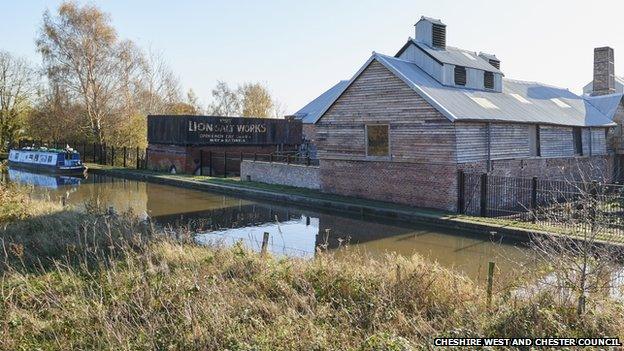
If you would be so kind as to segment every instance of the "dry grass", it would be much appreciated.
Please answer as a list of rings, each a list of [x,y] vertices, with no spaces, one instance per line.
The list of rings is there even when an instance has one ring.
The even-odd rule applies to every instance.
[[[381,262],[358,256],[337,260],[329,254],[319,254],[312,260],[260,256],[241,247],[203,247],[195,245],[185,231],[177,230],[174,240],[170,233],[137,220],[130,214],[114,215],[94,209],[85,215],[69,210],[13,217],[23,219],[7,226],[1,234],[4,241],[4,264],[0,286],[0,348],[6,350],[305,350],[395,350],[428,349],[434,336],[595,336],[604,335],[624,337],[624,312],[621,305],[605,300],[596,302],[592,311],[581,317],[576,317],[573,306],[559,305],[549,292],[544,292],[524,299],[495,296],[495,308],[489,309],[484,305],[484,292],[466,278],[417,257],[406,258],[391,256]]]

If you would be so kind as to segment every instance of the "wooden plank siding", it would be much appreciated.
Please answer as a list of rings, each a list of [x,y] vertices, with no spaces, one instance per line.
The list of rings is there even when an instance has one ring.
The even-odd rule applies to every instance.
[[[574,150],[573,133],[571,127],[551,126],[544,126],[540,126],[541,152],[542,157],[567,157],[574,156]]]
[[[318,123],[319,157],[327,159],[359,160],[366,161],[366,145],[365,124],[388,124],[390,128],[390,152],[392,162],[418,162],[455,164],[455,131],[452,123],[408,86],[377,61],[373,61],[323,116]]]

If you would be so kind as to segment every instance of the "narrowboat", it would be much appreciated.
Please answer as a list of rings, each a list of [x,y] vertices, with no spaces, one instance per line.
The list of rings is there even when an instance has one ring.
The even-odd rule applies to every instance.
[[[80,154],[68,146],[64,149],[53,149],[44,147],[34,148],[29,147],[18,149],[10,149],[8,161],[10,167],[19,168],[40,172],[69,175],[82,175],[87,170],[80,158]]]

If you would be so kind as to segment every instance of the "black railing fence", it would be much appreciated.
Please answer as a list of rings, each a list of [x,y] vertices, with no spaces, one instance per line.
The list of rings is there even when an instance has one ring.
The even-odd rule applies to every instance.
[[[69,146],[80,153],[82,161],[86,163],[92,163],[130,168],[145,169],[147,164],[147,150],[139,147],[129,147],[125,146],[121,147],[109,146],[105,144],[91,143],[85,141],[81,142],[56,141],[24,140],[16,143],[10,147],[44,147],[62,149]]]
[[[606,227],[610,233],[624,237],[624,186],[594,182],[585,182],[531,178],[508,177],[483,174],[464,173],[460,171],[458,175],[458,213],[484,217],[494,217],[567,228],[573,225],[575,230],[585,230],[584,226],[592,226],[592,220],[599,219],[600,225]]]
[[[271,153],[214,152],[200,150],[196,163],[195,174],[218,177],[235,177],[240,176],[240,165],[243,160],[318,166],[320,160],[304,156],[295,151],[278,151]],[[70,141],[56,141],[24,140],[19,142],[11,144],[10,147],[45,147],[61,149],[69,146],[78,151],[81,155],[82,162],[138,169],[146,169],[148,157],[147,149],[136,147],[127,147],[111,146],[104,144]]]
[[[265,162],[304,165],[311,166],[318,166],[320,160],[302,156],[295,152],[256,153],[232,152],[222,152],[206,151],[200,150],[197,168],[195,172],[198,175],[204,175],[218,177],[223,177],[240,176],[240,168],[242,160]]]

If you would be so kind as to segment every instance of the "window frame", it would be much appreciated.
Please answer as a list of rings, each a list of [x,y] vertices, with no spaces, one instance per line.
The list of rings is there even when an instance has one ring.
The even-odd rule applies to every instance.
[[[573,143],[574,151],[574,156],[583,156],[583,128],[581,127],[573,127],[572,130]]]
[[[382,160],[389,160],[391,157],[391,151],[390,128],[390,123],[366,123],[365,126],[365,153],[367,159]],[[385,126],[387,129],[387,155],[369,155],[369,136],[368,132],[370,125],[375,127],[380,126]]]

